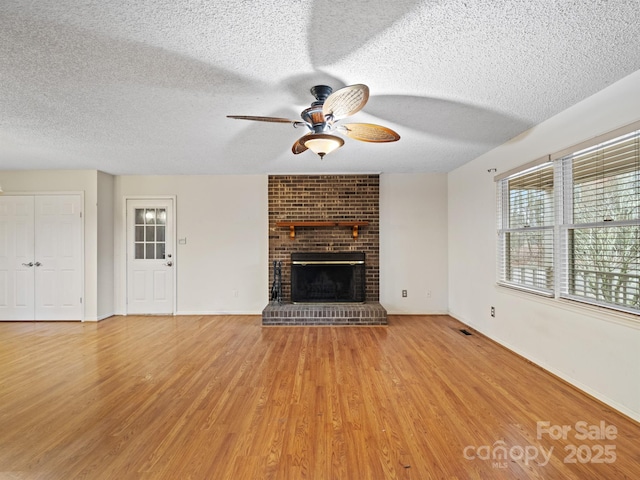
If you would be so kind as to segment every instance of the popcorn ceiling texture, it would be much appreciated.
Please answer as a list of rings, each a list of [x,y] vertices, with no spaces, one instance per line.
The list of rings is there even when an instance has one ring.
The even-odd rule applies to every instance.
[[[640,69],[640,9],[637,1],[570,0],[446,0],[353,0],[345,3],[326,0],[266,0],[257,2],[182,0],[3,0],[0,14],[0,170],[92,169],[114,174],[302,174],[447,172],[473,159],[565,109]],[[368,105],[351,120],[385,125],[399,132],[401,141],[389,144],[372,144],[346,139],[344,147],[321,160],[310,152],[293,156],[290,146],[306,131],[283,124],[270,124],[227,119],[227,114],[273,116],[296,119],[313,100],[309,88],[320,83],[334,87],[365,82],[372,92]]]
[[[290,275],[291,271],[290,255],[295,252],[331,252],[360,251],[365,252],[366,278],[366,302],[379,302],[379,175],[293,175],[291,176],[269,176],[268,185],[269,225],[269,285],[273,284],[273,260],[282,261],[283,302],[291,301]],[[368,221],[369,225],[360,228],[357,239],[353,239],[351,228],[342,226],[330,227],[296,227],[295,239],[290,239],[288,228],[275,226],[278,221],[331,221]]]

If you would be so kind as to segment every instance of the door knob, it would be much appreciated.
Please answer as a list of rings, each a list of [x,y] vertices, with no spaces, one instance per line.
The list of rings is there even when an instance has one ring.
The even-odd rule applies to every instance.
[[[29,267],[33,267],[34,265],[34,263],[32,262],[28,262],[30,263],[22,263],[23,266]]]
[[[37,261],[33,264],[37,267],[38,267],[42,265],[40,262]]]
[[[172,265],[172,261],[169,261],[167,262],[163,265],[171,267]]]

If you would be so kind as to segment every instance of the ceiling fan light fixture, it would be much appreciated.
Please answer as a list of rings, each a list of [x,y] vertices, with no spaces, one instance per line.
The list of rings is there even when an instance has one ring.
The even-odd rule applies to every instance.
[[[304,146],[320,156],[321,160],[326,154],[330,153],[344,145],[344,141],[342,138],[328,134],[311,134],[304,137],[301,141]]]

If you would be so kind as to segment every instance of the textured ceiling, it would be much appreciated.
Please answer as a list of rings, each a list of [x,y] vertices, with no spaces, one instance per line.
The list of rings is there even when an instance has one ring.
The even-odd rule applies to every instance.
[[[1,0],[0,19],[0,170],[53,169],[96,169],[115,174],[334,173],[351,172],[445,172],[459,166],[640,68],[640,9],[637,1],[575,0],[352,0],[347,2],[323,0],[198,1],[186,0]],[[320,83],[336,88],[355,83],[368,84],[371,96],[367,106],[348,121],[376,123],[395,129],[402,137],[397,143],[373,144],[346,139],[344,147],[321,160],[311,152],[293,156],[290,146],[305,132],[290,125],[227,119],[228,114],[296,118],[314,100],[308,89]]]

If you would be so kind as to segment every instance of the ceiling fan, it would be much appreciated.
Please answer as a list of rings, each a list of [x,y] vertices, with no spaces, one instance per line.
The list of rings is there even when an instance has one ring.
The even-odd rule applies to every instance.
[[[362,109],[368,101],[369,95],[369,88],[362,83],[344,87],[334,92],[331,87],[324,85],[318,85],[311,88],[310,92],[317,99],[309,107],[301,112],[302,121],[278,117],[227,115],[228,118],[267,122],[290,123],[295,127],[306,127],[309,131],[295,142],[292,147],[292,153],[299,154],[309,149],[323,158],[327,154],[343,146],[344,140],[332,133],[339,132],[350,138],[366,142],[382,143],[398,141],[400,137],[395,131],[383,126],[367,123],[356,123],[336,125],[341,119],[353,115]]]

